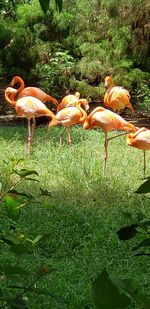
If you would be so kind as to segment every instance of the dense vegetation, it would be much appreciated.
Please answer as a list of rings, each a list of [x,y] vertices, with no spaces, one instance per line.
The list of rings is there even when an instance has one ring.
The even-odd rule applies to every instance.
[[[149,20],[150,10],[149,0],[127,0],[127,2],[115,0],[74,0],[76,1],[63,0],[63,11],[56,10],[56,5],[57,1],[50,1],[49,9],[46,14],[42,11],[38,0],[27,1],[23,0],[14,1],[2,1],[0,7],[2,13],[0,20],[0,76],[9,82],[14,74],[19,74],[24,78],[27,84],[37,84],[45,90],[58,98],[62,97],[66,93],[78,89],[82,95],[92,100],[99,98],[103,95],[104,91],[103,84],[105,76],[110,74],[114,77],[114,81],[119,84],[125,86],[131,91],[132,96],[134,103],[139,103],[143,106],[147,106],[149,102],[150,94],[150,24]]]

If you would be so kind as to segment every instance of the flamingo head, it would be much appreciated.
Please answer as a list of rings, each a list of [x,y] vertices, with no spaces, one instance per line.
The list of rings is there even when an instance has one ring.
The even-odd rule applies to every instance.
[[[84,107],[87,112],[89,109],[89,104],[87,100],[85,99],[80,99],[78,102]]]
[[[16,102],[15,101],[15,97],[17,93],[17,90],[16,89],[11,87],[7,87],[5,90],[5,98],[7,102],[14,106],[15,106]]]
[[[20,79],[19,76],[14,76],[10,84],[12,87],[17,83],[18,83],[19,79]]]
[[[17,93],[17,89],[11,87],[7,87],[5,91],[5,92],[8,96],[13,95],[14,98]]]
[[[80,93],[79,92],[75,92],[75,96],[79,99],[80,97]]]
[[[110,76],[106,76],[105,79],[105,85],[104,83],[105,88],[108,88],[111,84],[112,86],[112,78]]]

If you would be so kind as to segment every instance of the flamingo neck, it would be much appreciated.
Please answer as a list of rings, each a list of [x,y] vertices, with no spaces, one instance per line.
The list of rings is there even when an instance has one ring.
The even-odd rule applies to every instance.
[[[87,117],[87,113],[85,111],[80,105],[79,103],[77,106],[80,111],[82,114],[81,118],[80,119],[80,123],[83,123]]]
[[[88,116],[85,120],[83,126],[84,129],[89,129],[91,125],[91,117]]]
[[[108,86],[107,91],[108,92],[110,92],[113,87],[113,82],[111,80]]]
[[[16,102],[14,98],[15,98],[15,93],[8,93],[6,90],[5,92],[5,98],[7,102],[13,106],[17,105],[16,104]]]
[[[21,77],[17,76],[15,77],[14,78],[13,86],[14,85],[18,83],[20,84],[19,88],[17,90],[18,95],[25,87],[25,84]]]

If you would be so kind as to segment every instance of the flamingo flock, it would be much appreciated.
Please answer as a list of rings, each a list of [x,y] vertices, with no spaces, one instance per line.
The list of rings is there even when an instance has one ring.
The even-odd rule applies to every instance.
[[[129,122],[128,122],[119,115],[120,110],[128,108],[133,112],[134,110],[130,101],[130,95],[128,91],[122,87],[113,85],[113,80],[109,75],[105,79],[106,92],[104,96],[104,105],[110,109],[107,109],[101,106],[94,108],[92,112],[88,114],[89,106],[89,102],[84,98],[80,98],[80,93],[78,92],[65,96],[60,103],[53,97],[47,94],[39,88],[35,87],[25,87],[25,84],[22,78],[18,76],[14,76],[10,84],[10,87],[5,88],[5,100],[13,106],[17,115],[26,117],[27,121],[27,154],[30,154],[30,148],[33,137],[35,126],[35,117],[48,116],[50,120],[48,128],[59,125],[64,127],[64,131],[60,136],[60,145],[62,142],[64,133],[67,131],[69,145],[72,141],[71,132],[72,125],[81,124],[84,130],[95,128],[101,128],[105,135],[104,149],[105,147],[104,160],[104,172],[106,171],[106,167],[108,156],[108,141],[121,135],[126,134],[126,139],[127,145],[140,149],[144,151],[144,176],[145,178],[146,166],[145,150],[150,150],[150,130],[143,128],[138,128]],[[46,107],[45,102],[52,101],[56,106],[56,114]],[[109,138],[108,137],[108,132],[113,130],[120,131],[126,131],[123,133],[119,133]],[[31,119],[33,118],[32,129],[31,128]],[[18,84],[18,88],[13,88]]]

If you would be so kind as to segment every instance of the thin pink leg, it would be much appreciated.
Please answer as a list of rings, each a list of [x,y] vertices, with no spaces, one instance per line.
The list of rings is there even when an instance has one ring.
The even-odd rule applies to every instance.
[[[30,119],[26,119],[28,120],[27,131],[27,146],[26,151],[29,156],[30,153],[30,148],[32,139],[31,130],[31,126]]]
[[[32,140],[33,138],[35,133],[36,121],[35,117],[33,117],[32,127],[32,131],[31,136],[32,134]]]
[[[144,154],[144,179],[146,175],[146,152],[144,151],[143,150]]]
[[[104,160],[105,160],[104,165],[104,174],[106,171],[106,167],[108,156],[108,145],[107,132],[105,132],[105,140],[104,145],[105,149]]]

